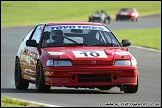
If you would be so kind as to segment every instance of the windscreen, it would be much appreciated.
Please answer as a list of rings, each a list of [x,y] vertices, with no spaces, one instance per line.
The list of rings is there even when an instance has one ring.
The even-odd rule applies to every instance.
[[[100,26],[84,25],[60,25],[56,26],[46,26],[44,30],[43,36],[42,47],[46,47],[63,46],[112,46],[116,47],[121,45],[120,44],[116,38],[108,28],[104,26]]]

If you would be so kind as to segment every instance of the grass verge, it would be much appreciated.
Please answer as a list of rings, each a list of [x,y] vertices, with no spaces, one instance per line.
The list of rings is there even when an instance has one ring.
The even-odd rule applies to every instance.
[[[127,39],[131,40],[132,44],[132,45],[145,47],[150,48],[161,50],[161,28],[150,28],[148,29],[137,29],[121,30],[113,30],[113,31],[116,36],[120,41],[120,43],[122,39]]]
[[[115,19],[115,16],[119,9],[125,7],[132,7],[136,8],[139,12],[139,16],[143,16],[155,14],[160,14],[161,12],[161,2],[159,1],[2,1],[1,4],[1,27],[19,26],[34,25],[42,22],[46,22],[50,21],[54,22],[61,21],[88,21],[88,17],[94,12],[98,9],[102,9],[106,11],[112,18],[113,19]]]
[[[34,104],[32,103],[19,100],[15,100],[11,98],[5,96],[1,96],[1,107],[45,107],[47,106],[36,104]]]

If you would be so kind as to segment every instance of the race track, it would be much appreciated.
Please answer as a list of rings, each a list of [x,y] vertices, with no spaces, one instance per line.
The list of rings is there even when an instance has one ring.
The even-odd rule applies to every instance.
[[[125,94],[124,92],[120,92],[120,89],[116,87],[106,91],[101,91],[97,89],[83,89],[79,88],[79,89],[60,87],[52,87],[51,92],[49,93],[37,93],[35,90],[35,85],[31,84],[27,90],[19,90],[15,89],[14,82],[14,60],[21,41],[27,33],[33,26],[28,27],[17,27],[5,28],[1,28],[1,95],[9,96],[10,97],[25,100],[42,103],[59,106],[68,107],[99,107],[99,105],[106,106],[110,103],[116,103],[117,106],[126,105],[124,106],[132,105],[136,103],[143,105],[145,105],[141,103],[145,103],[149,106],[161,106],[161,51],[151,50],[135,47],[133,46],[129,47],[129,51],[134,55],[138,62],[139,76],[139,89],[137,93],[133,94]],[[107,26],[112,30],[124,29],[149,28],[153,28],[157,27],[161,28],[161,15],[157,15],[153,16],[145,17],[140,18],[138,22],[126,21],[113,21]]]

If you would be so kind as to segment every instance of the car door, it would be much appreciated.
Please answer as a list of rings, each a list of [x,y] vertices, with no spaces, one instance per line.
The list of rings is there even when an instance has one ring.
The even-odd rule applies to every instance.
[[[22,73],[25,78],[25,75],[24,75],[27,70],[26,71],[27,67],[27,64],[29,60],[28,59],[28,47],[26,47],[26,41],[29,40],[29,39],[34,32],[36,28],[37,27],[33,27],[25,37],[22,42],[20,46],[19,50],[17,54],[19,57],[20,61],[20,65],[22,72]]]
[[[37,47],[26,46],[25,48],[26,52],[26,64],[24,68],[24,72],[28,79],[31,80],[35,81],[36,69],[37,60],[39,57],[39,53],[37,49]],[[42,33],[44,25],[38,25],[35,29],[33,33],[31,35],[29,39],[30,40],[36,40],[37,43],[39,43],[41,38]]]

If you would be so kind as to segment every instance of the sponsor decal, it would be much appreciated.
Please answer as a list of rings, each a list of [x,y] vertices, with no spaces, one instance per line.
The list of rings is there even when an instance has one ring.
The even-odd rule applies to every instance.
[[[98,26],[84,25],[61,25],[57,26],[51,26],[46,28],[45,31],[57,30],[68,29],[85,29],[98,30],[111,32],[105,27],[103,26]]]
[[[47,52],[51,55],[61,55],[65,53],[62,52]]]
[[[129,53],[127,52],[115,52],[115,54],[122,55],[129,55]]]
[[[33,72],[31,73],[36,73],[36,71],[34,71],[31,69],[25,69],[25,72],[29,72],[27,73]]]
[[[91,61],[91,64],[96,64],[96,61]]]
[[[105,52],[103,51],[72,51],[76,58],[87,58],[85,57],[90,58],[88,57],[93,58],[108,58]]]

